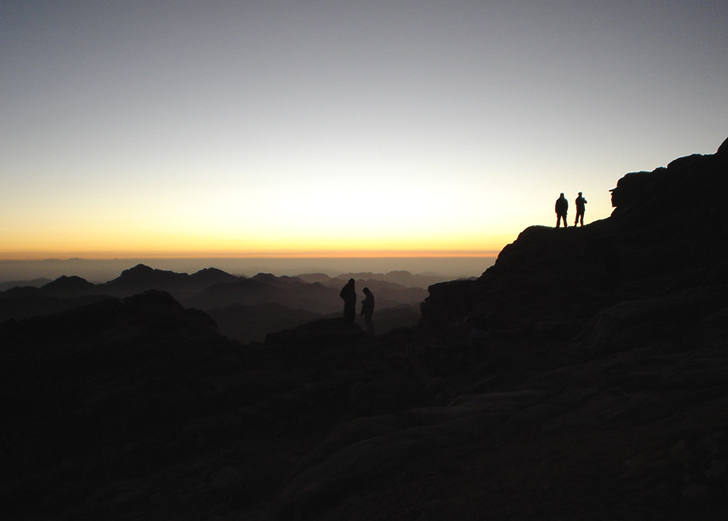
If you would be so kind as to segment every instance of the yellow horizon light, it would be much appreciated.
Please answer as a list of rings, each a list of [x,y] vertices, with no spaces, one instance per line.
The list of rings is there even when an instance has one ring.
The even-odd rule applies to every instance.
[[[339,258],[463,258],[496,257],[500,251],[494,250],[378,250],[348,250],[342,251],[328,250],[289,252],[263,250],[252,252],[239,251],[171,250],[144,251],[140,250],[84,251],[53,250],[36,250],[20,252],[0,252],[0,260],[11,261],[23,261],[77,258],[98,260],[113,259],[158,258],[222,258],[288,258],[292,259]]]
[[[201,258],[218,257],[222,258],[279,257],[283,258],[422,257],[463,257],[494,256],[513,238],[494,234],[490,236],[432,234],[429,238],[423,233],[404,238],[394,236],[378,237],[373,233],[366,237],[359,235],[351,237],[317,235],[299,236],[267,236],[263,234],[246,237],[236,237],[229,235],[210,235],[156,231],[138,233],[94,234],[47,238],[21,239],[7,242],[0,249],[0,260],[32,260],[52,258],[90,258],[97,259],[120,258]]]

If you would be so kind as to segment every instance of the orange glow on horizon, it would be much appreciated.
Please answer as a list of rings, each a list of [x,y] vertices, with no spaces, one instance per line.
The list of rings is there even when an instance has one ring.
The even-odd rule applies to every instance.
[[[445,233],[433,229],[428,237],[424,232],[410,233],[397,237],[374,233],[329,237],[322,234],[290,234],[283,236],[273,234],[249,233],[240,238],[225,234],[186,234],[174,230],[135,234],[127,230],[114,229],[103,233],[49,236],[5,242],[5,249],[0,248],[0,260],[88,259],[101,260],[107,259],[220,258],[416,258],[495,257],[514,235],[503,233],[483,234]]]
[[[224,233],[182,232],[174,229],[146,231],[112,228],[88,233],[78,230],[73,233],[45,229],[42,234],[18,234],[8,239],[0,250],[0,260],[33,260],[79,258],[92,259],[157,258],[369,258],[400,257],[404,258],[425,257],[494,257],[516,234],[509,232],[455,232],[436,229],[420,230],[409,230],[401,235],[373,230],[367,232],[328,236],[324,233],[283,232],[279,233],[264,233],[258,230],[237,235]]]
[[[146,258],[153,259],[176,258],[184,259],[205,258],[246,258],[250,259],[261,258],[298,259],[335,258],[463,258],[496,257],[500,251],[490,250],[477,251],[467,250],[454,251],[450,250],[443,251],[435,250],[386,250],[328,251],[287,252],[268,252],[264,251],[252,252],[161,251],[151,252],[145,251],[129,252],[112,252],[76,251],[72,252],[50,251],[16,252],[0,252],[0,260],[13,261],[23,261],[73,258],[99,260],[112,259],[131,259]]]

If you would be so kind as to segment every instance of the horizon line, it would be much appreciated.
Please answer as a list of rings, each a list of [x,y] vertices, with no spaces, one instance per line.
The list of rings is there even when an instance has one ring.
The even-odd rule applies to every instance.
[[[103,254],[86,256],[80,255],[59,256],[35,255],[26,257],[22,255],[14,256],[7,256],[0,253],[0,262],[29,262],[52,261],[91,261],[134,260],[153,259],[157,260],[170,259],[310,259],[365,259],[369,258],[386,259],[409,258],[464,258],[497,257],[501,250],[484,250],[480,251],[464,250],[462,251],[424,251],[408,252],[386,251],[377,252],[321,253],[298,253],[212,254],[206,255],[187,253],[171,254],[167,253],[127,255]]]

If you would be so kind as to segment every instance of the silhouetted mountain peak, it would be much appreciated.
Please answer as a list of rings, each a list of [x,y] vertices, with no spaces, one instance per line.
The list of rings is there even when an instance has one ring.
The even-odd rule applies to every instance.
[[[124,271],[117,278],[107,282],[106,285],[112,287],[121,285],[136,284],[147,284],[151,281],[157,281],[162,278],[179,277],[179,274],[171,271],[165,271],[152,268],[143,264],[139,264]]]
[[[193,276],[233,276],[222,270],[215,268],[210,268],[205,268],[198,271],[193,274]]]
[[[262,273],[262,272],[257,274],[252,277],[251,278],[257,281],[264,282],[275,283],[278,279],[278,277],[277,277],[271,273]]]
[[[93,284],[78,276],[69,276],[63,275],[52,281],[44,285],[43,288],[64,287],[75,287],[80,285],[84,286],[93,285]]]
[[[194,273],[190,276],[192,280],[198,283],[204,284],[209,286],[214,284],[235,282],[246,277],[232,275],[222,270],[215,268],[205,268]]]
[[[133,280],[140,280],[145,279],[160,273],[174,273],[172,272],[166,272],[162,270],[157,270],[143,264],[139,264],[122,272],[118,279]]]
[[[118,278],[112,280],[100,286],[103,290],[108,291],[118,296],[125,296],[147,290],[162,290],[172,292],[183,292],[193,281],[189,275],[185,273],[180,274],[172,271],[161,270],[152,268],[142,264],[138,264],[132,268],[123,271]]]
[[[154,269],[144,264],[140,263],[131,268],[123,271],[122,275],[126,274],[128,275],[132,274],[151,273],[155,271]]]
[[[92,293],[96,290],[96,285],[87,281],[81,277],[75,276],[66,276],[64,275],[49,283],[44,285],[41,289],[43,293],[56,296],[72,296]]]

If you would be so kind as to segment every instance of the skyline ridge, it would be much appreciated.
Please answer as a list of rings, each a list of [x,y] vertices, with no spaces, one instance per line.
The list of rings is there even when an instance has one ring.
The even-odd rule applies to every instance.
[[[78,276],[96,283],[106,282],[116,277],[122,272],[140,264],[159,270],[180,273],[190,273],[212,268],[234,275],[253,276],[259,273],[272,273],[278,276],[296,276],[305,274],[322,273],[331,277],[351,273],[367,273],[384,274],[392,272],[405,271],[415,275],[430,274],[453,278],[478,276],[495,262],[496,255],[485,257],[447,257],[353,258],[208,258],[118,259],[57,259],[28,261],[0,260],[0,282],[8,282],[46,278],[53,280],[61,276]]]

